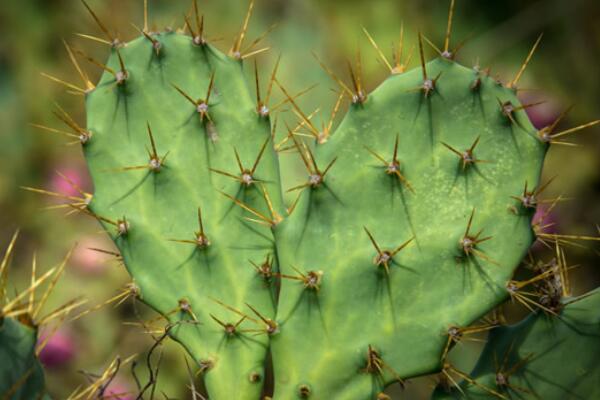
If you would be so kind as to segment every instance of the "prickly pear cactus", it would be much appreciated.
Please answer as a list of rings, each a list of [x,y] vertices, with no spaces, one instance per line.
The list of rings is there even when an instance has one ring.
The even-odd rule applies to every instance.
[[[0,398],[10,400],[49,399],[45,393],[44,378],[44,373],[35,353],[37,338],[37,330],[27,326],[12,318],[0,317],[0,360]]]
[[[304,275],[306,279],[283,279],[277,315],[280,331],[272,340],[277,399],[313,398],[358,399],[374,398],[390,382],[439,370],[448,327],[467,326],[507,298],[506,284],[532,242],[531,209],[510,198],[521,194],[525,185],[533,189],[538,183],[546,146],[540,141],[514,93],[480,72],[441,57],[418,69],[392,76],[368,96],[357,84],[353,104],[348,114],[326,143],[317,145],[313,152],[299,144],[309,174],[294,212],[275,229],[280,267],[284,275]]]
[[[93,13],[112,50],[106,65],[79,53],[105,71],[97,86],[90,82],[67,45],[72,61],[85,82],[85,90],[57,80],[86,96],[87,128],[81,128],[61,108],[57,113],[82,144],[96,192],[69,205],[98,219],[112,236],[134,281],[130,291],[169,320],[166,331],[187,349],[201,371],[210,399],[258,399],[262,393],[267,353],[272,352],[276,400],[305,398],[347,400],[387,398],[382,392],[389,383],[442,370],[453,330],[465,328],[516,293],[507,284],[535,238],[530,224],[543,186],[538,182],[547,146],[558,137],[598,122],[554,134],[555,124],[540,131],[534,129],[516,95],[516,84],[533,52],[510,84],[506,87],[480,69],[461,66],[448,49],[451,21],[449,17],[445,48],[438,58],[426,64],[420,35],[419,40],[421,67],[406,72],[399,56],[394,67],[386,61],[392,75],[372,93],[367,93],[351,67],[354,91],[338,81],[353,104],[336,132],[318,131],[272,72],[267,98],[275,82],[302,121],[287,137],[306,167],[306,180],[296,184],[281,184],[267,99],[262,102],[257,76],[255,102],[244,76],[244,58],[264,50],[253,50],[259,39],[241,51],[250,11],[231,51],[226,55],[207,43],[194,1],[195,27],[185,18],[190,37],[180,31],[152,32],[145,26],[139,38],[126,43],[114,38]],[[298,194],[288,210],[284,209],[281,189]],[[307,127],[316,140],[308,142],[295,132]],[[542,317],[536,314],[521,326],[538,325]],[[499,328],[501,338],[522,328]],[[492,339],[491,345],[505,346],[505,339]],[[563,317],[575,311],[568,306]]]
[[[209,393],[216,399],[257,399],[262,388],[263,366],[268,347],[267,321],[274,317],[275,301],[271,273],[276,269],[274,241],[268,222],[260,225],[248,220],[260,213],[277,220],[282,211],[278,166],[273,148],[267,108],[257,109],[243,76],[242,63],[236,56],[226,56],[197,37],[171,32],[157,34],[149,33],[123,46],[114,47],[102,79],[86,98],[88,139],[83,148],[96,189],[88,210],[101,221],[112,236],[139,290],[139,298],[167,317],[174,326],[170,331],[173,337],[185,346],[203,371]]]
[[[49,399],[45,389],[44,373],[36,353],[43,347],[38,345],[38,329],[49,321],[70,310],[69,304],[41,317],[39,315],[66,264],[66,258],[58,268],[54,268],[48,271],[41,276],[36,277],[36,257],[33,258],[31,286],[10,299],[8,286],[10,265],[18,234],[18,230],[13,236],[0,262],[0,399],[10,400]],[[42,296],[36,299],[36,290],[40,284],[52,277],[49,285]]]
[[[563,299],[564,307],[557,317],[549,316],[541,312],[534,313],[516,325],[499,327],[492,330],[480,359],[466,381],[449,393],[440,386],[432,397],[437,400],[468,397],[473,399],[518,398],[565,399],[570,398],[591,399],[600,397],[600,369],[598,365],[600,354],[600,291],[596,290],[580,297]]]

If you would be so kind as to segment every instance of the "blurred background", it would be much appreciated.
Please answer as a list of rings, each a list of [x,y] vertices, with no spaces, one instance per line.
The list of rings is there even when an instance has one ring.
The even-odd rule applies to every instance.
[[[79,195],[74,188],[59,172],[88,192],[93,192],[79,145],[66,145],[67,139],[32,127],[30,123],[61,127],[52,115],[53,101],[63,106],[82,126],[86,122],[82,97],[68,94],[64,87],[41,76],[42,72],[73,82],[75,73],[63,46],[62,38],[101,61],[107,58],[108,47],[80,37],[74,33],[103,34],[78,0],[5,0],[0,3],[0,243],[3,249],[17,227],[23,229],[13,264],[13,283],[18,290],[26,287],[33,253],[35,249],[43,269],[58,263],[75,241],[78,245],[52,301],[57,304],[77,296],[86,296],[92,306],[116,295],[129,280],[126,271],[110,256],[88,248],[114,249],[95,221],[57,207],[57,199],[23,190],[22,186],[41,188],[66,195]],[[513,77],[540,32],[545,35],[520,84],[523,102],[547,101],[529,111],[531,119],[538,129],[549,124],[568,106],[576,104],[560,127],[570,127],[600,118],[600,23],[600,2],[589,0],[512,0],[492,1],[458,0],[452,37],[455,44],[469,37],[457,60],[466,65],[491,66],[492,75],[507,81]],[[257,0],[249,37],[256,37],[274,23],[279,25],[266,41],[272,50],[257,57],[264,83],[279,53],[282,57],[279,79],[295,92],[315,84],[319,85],[298,102],[308,113],[319,107],[325,122],[336,99],[335,85],[310,54],[314,52],[341,77],[347,81],[346,60],[361,50],[365,86],[371,91],[389,74],[362,33],[363,25],[391,59],[391,42],[397,42],[402,22],[406,31],[405,44],[407,51],[416,44],[416,32],[421,29],[433,42],[442,45],[450,0]],[[100,373],[117,354],[125,357],[138,352],[143,356],[153,342],[139,327],[125,322],[136,322],[138,313],[149,319],[152,313],[127,301],[118,307],[108,306],[71,324],[64,324],[53,336],[42,355],[52,396],[65,399],[77,386],[86,383],[86,373]],[[600,218],[600,128],[594,127],[571,137],[580,147],[552,146],[544,170],[545,180],[558,175],[543,197],[552,198],[562,194],[573,199],[558,205],[546,218],[557,232],[596,235]],[[247,10],[247,0],[199,0],[199,6],[206,19],[206,31],[211,42],[224,51],[228,50]],[[131,23],[143,26],[143,0],[88,0],[106,26],[126,41],[138,35]],[[599,245],[592,242],[568,249],[569,264],[578,266],[572,277],[575,295],[600,284]],[[177,345],[167,342],[157,393],[164,392],[171,398],[190,399],[183,356]],[[183,15],[190,10],[190,0],[148,0],[151,25],[158,30],[183,27]],[[420,378],[410,382],[406,390],[390,389],[394,399],[425,399],[435,383],[435,378]],[[480,343],[470,342],[453,351],[454,362],[467,371],[476,358]],[[136,391],[131,372],[122,370],[107,393],[119,393]],[[282,154],[282,171],[289,181],[302,171],[296,156]],[[87,63],[85,68],[95,82],[102,71]],[[508,315],[515,320],[523,313],[509,306]],[[534,246],[534,251],[543,257],[544,246]],[[140,379],[144,381],[145,367],[138,366]],[[130,399],[136,396],[120,395],[112,398]],[[411,67],[419,65],[415,53]],[[427,48],[429,57],[435,53]]]

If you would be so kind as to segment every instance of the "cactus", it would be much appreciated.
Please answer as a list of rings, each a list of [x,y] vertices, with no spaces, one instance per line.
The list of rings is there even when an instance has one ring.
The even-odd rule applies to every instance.
[[[193,34],[144,32],[143,36],[125,45],[115,45],[101,81],[86,96],[87,123],[84,150],[96,191],[87,211],[98,217],[111,234],[139,290],[139,298],[177,325],[170,332],[172,337],[184,345],[205,374],[208,391],[216,398],[253,399],[260,395],[264,373],[264,361],[268,348],[268,327],[260,320],[273,318],[275,303],[272,275],[276,270],[274,240],[269,227],[256,225],[249,218],[265,214],[276,220],[283,213],[277,162],[272,143],[267,104],[255,104],[243,75],[240,52],[242,33],[228,56],[205,42],[201,32],[202,21],[188,25]]]
[[[558,317],[550,317],[544,313],[534,313],[515,325],[497,327],[491,331],[485,347],[474,369],[460,386],[453,389],[450,395],[440,386],[434,394],[433,399],[439,400],[466,397],[474,399],[489,398],[512,398],[516,397],[529,398],[558,399],[572,398],[591,399],[600,396],[598,381],[600,374],[597,363],[600,352],[598,348],[600,327],[600,291],[597,289],[580,297],[564,299]]]
[[[367,97],[357,83],[352,107],[336,132],[311,155],[303,155],[309,169],[336,161],[318,185],[306,186],[292,215],[274,230],[282,274],[294,274],[293,267],[321,273],[319,291],[284,279],[276,317],[281,323],[281,333],[272,339],[277,395],[290,399],[302,384],[308,386],[316,398],[372,398],[389,382],[436,371],[445,342],[443,334],[450,326],[467,326],[508,297],[505,285],[529,247],[534,236],[530,227],[531,210],[514,203],[510,196],[519,195],[524,186],[537,187],[546,146],[529,133],[534,131],[523,111],[506,112],[508,108],[523,109],[513,91],[498,85],[494,80],[449,59],[439,58],[418,69],[390,77]],[[509,211],[516,204],[517,213]]]
[[[14,234],[0,265],[0,303],[2,307],[0,311],[0,358],[2,362],[0,366],[0,394],[3,399],[26,399],[41,398],[44,394],[44,376],[38,359],[35,354],[35,349],[37,338],[37,329],[31,326],[30,321],[26,314],[22,313],[20,301],[23,295],[9,301],[7,295],[8,271],[9,263],[18,234]]]
[[[63,321],[70,311],[82,305],[85,301],[76,298],[51,311],[43,313],[46,304],[64,270],[71,252],[55,267],[38,276],[36,255],[33,257],[31,281],[30,286],[18,293],[12,298],[8,297],[9,266],[19,232],[13,235],[0,264],[0,360],[0,394],[2,399],[10,400],[49,399],[45,387],[44,373],[38,357],[39,353],[46,344],[48,340],[38,340],[39,329],[52,323],[56,320]],[[41,295],[35,293],[47,282],[46,288]]]
[[[456,50],[450,50],[450,18],[444,47],[434,61],[426,62],[422,38],[419,34],[420,67],[407,71],[400,55],[393,66],[367,35],[392,75],[370,94],[362,87],[360,57],[351,73],[353,90],[325,68],[342,88],[336,110],[345,96],[353,103],[337,130],[317,128],[276,76],[277,64],[265,91],[256,75],[256,102],[244,77],[245,59],[262,51],[256,48],[261,38],[243,47],[252,5],[230,51],[226,55],[207,42],[196,4],[184,30],[149,31],[146,20],[140,37],[126,43],[113,35],[84,2],[107,39],[96,39],[112,47],[106,65],[78,52],[105,72],[95,86],[80,67],[70,47],[66,47],[85,87],[67,86],[86,95],[87,128],[83,128],[59,107],[55,114],[74,131],[68,134],[81,142],[96,192],[71,201],[70,206],[99,220],[112,237],[133,280],[132,293],[168,320],[167,333],[185,347],[201,371],[210,399],[258,399],[263,389],[267,352],[272,352],[276,399],[383,399],[386,385],[446,369],[445,358],[456,334],[511,297],[552,313],[555,306],[525,297],[511,278],[535,239],[564,243],[532,229],[532,217],[546,183],[539,182],[546,149],[564,135],[597,122],[556,134],[556,124],[538,131],[531,124],[524,110],[536,104],[520,104],[516,87],[540,39],[513,80],[506,86],[478,67],[467,68],[455,61]],[[301,120],[298,129],[289,129],[287,139],[306,167],[306,181],[295,184],[281,183],[269,100],[276,85]],[[282,189],[297,194],[289,209],[284,208]],[[540,280],[565,272],[562,262],[560,269],[542,273]],[[306,128],[313,137],[309,142],[296,133],[299,128]]]
[[[3,361],[0,367],[0,393],[3,399],[19,400],[45,398],[44,374],[41,366],[35,354],[35,348],[37,337],[37,331],[23,324],[12,318],[1,318],[0,323],[0,356]]]

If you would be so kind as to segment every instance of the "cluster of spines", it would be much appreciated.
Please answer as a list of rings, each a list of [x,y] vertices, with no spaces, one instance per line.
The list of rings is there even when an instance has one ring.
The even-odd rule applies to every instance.
[[[3,360],[1,367],[8,369],[2,372],[3,380],[0,385],[6,391],[0,394],[4,398],[10,399],[14,396],[22,396],[24,392],[31,396],[35,395],[42,399],[47,390],[43,387],[43,378],[39,378],[39,362],[37,358],[57,331],[66,321],[70,313],[84,305],[88,300],[79,297],[68,301],[48,311],[47,306],[51,295],[54,291],[60,278],[63,274],[74,249],[73,247],[56,266],[40,274],[36,252],[32,256],[30,284],[24,290],[16,291],[14,296],[9,296],[9,269],[19,234],[17,230],[13,235],[0,262],[0,326],[7,324],[9,320],[13,321],[25,331],[30,332],[33,337],[32,347],[28,354],[19,354],[13,359]],[[22,350],[22,343],[14,342],[3,343],[3,347],[9,348],[16,353]],[[44,337],[38,337],[38,333],[42,329],[46,331]],[[18,336],[8,340],[21,340]],[[10,377],[17,379],[9,382]]]

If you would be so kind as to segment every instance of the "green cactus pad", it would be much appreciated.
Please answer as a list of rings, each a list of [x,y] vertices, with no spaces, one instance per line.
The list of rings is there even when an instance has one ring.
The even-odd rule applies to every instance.
[[[270,229],[246,220],[252,216],[231,198],[269,216],[263,186],[277,214],[282,212],[278,165],[272,145],[269,118],[259,115],[244,77],[241,62],[224,55],[209,45],[196,45],[191,37],[176,33],[161,33],[139,38],[112,52],[107,71],[96,88],[86,96],[87,126],[92,138],[84,145],[85,156],[92,174],[95,192],[89,208],[103,223],[114,239],[135,282],[139,287],[142,300],[177,324],[171,331],[172,336],[184,345],[204,372],[208,391],[214,399],[257,399],[262,389],[263,367],[268,345],[265,325],[245,304],[250,305],[266,318],[273,318],[275,308],[274,287],[253,267],[275,258],[274,240]],[[250,181],[241,182],[225,174],[241,178],[235,150],[245,170],[251,168],[261,152],[265,149]],[[233,332],[231,327],[242,319],[233,309],[249,316]],[[156,152],[152,149],[147,124],[151,129]],[[203,231],[199,226],[198,209],[201,208]],[[214,81],[209,100],[205,102],[213,76]],[[126,70],[120,65],[119,54]]]
[[[512,398],[535,398],[548,400],[571,399],[594,399],[600,397],[600,367],[598,363],[600,356],[600,290],[596,289],[583,297],[564,299],[566,305],[556,318],[540,312],[529,315],[526,319],[515,325],[498,327],[491,331],[483,352],[470,376],[476,383],[462,382],[459,390],[455,388],[449,393],[439,386],[432,398],[436,400],[468,397],[473,399]]]
[[[538,139],[524,111],[510,109],[520,105],[515,93],[478,71],[440,57],[425,66],[430,80],[425,83],[420,68],[390,77],[363,101],[359,97],[328,142],[315,147],[314,156],[321,178],[326,167],[335,160],[321,182],[312,175],[313,185],[305,188],[292,215],[274,229],[282,274],[308,277],[308,271],[319,271],[319,288],[310,287],[307,280],[283,279],[277,314],[280,332],[272,337],[276,399],[373,399],[390,382],[439,370],[449,326],[467,326],[507,298],[506,283],[532,243],[533,235],[530,225],[532,211],[510,196],[522,196],[524,187],[537,187],[546,148]],[[397,164],[393,159],[396,137],[398,141]],[[312,159],[308,153],[306,163],[311,167]],[[475,145],[471,154],[463,153]],[[472,216],[470,230],[465,231]]]
[[[0,398],[10,400],[50,399],[45,393],[44,374],[41,366],[35,354],[35,349],[37,338],[37,331],[20,323],[12,318],[0,318],[0,325],[0,371]]]

